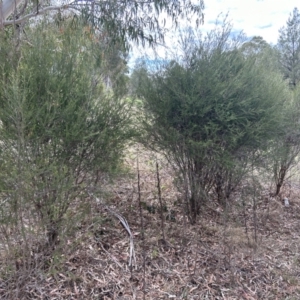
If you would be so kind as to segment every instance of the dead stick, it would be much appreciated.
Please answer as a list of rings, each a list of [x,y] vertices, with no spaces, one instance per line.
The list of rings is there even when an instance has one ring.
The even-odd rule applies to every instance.
[[[156,168],[157,182],[158,196],[160,204],[160,215],[161,219],[162,235],[163,240],[165,241],[165,232],[164,228],[165,228],[164,224],[163,207],[162,199],[161,194],[160,176],[159,175],[159,167],[157,159],[156,160]]]
[[[138,188],[138,196],[139,208],[141,223],[141,233],[142,243],[143,261],[143,299],[145,300],[146,298],[146,269],[146,259],[145,246],[145,242],[144,225],[142,208],[141,199],[141,193],[140,178],[139,159],[139,151],[138,149],[137,160],[137,170]]]

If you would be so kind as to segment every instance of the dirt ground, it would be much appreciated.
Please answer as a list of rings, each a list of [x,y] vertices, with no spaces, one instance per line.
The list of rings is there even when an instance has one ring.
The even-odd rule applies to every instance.
[[[64,242],[63,255],[58,256],[56,265],[53,256],[51,269],[44,273],[29,268],[25,278],[15,278],[25,282],[18,299],[123,299],[222,299],[226,300],[241,299],[249,300],[258,299],[300,299],[300,183],[294,180],[284,187],[283,194],[290,200],[290,207],[285,207],[280,198],[270,198],[268,188],[258,195],[248,198],[244,206],[238,193],[232,199],[231,207],[226,213],[212,200],[204,209],[196,225],[190,225],[184,213],[182,196],[173,185],[173,171],[162,158],[158,158],[160,183],[163,206],[163,223],[161,217],[157,185],[156,156],[148,152],[129,150],[126,161],[128,172],[114,183],[108,183],[94,192],[96,197],[87,197],[91,208],[85,219],[78,224],[73,238]],[[118,218],[111,214],[110,209],[126,220],[133,238],[135,256],[130,256],[130,242],[128,233]],[[9,299],[11,284],[1,279],[0,284],[0,299]],[[137,156],[139,160],[140,184],[140,194],[137,177]],[[139,204],[139,195],[142,202],[143,231]],[[132,257],[132,266],[128,264]]]

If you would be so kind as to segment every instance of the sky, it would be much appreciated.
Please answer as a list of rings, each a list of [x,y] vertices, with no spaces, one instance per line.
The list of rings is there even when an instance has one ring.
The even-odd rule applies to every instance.
[[[261,35],[268,43],[276,44],[278,37],[278,30],[283,26],[285,26],[287,20],[295,7],[296,7],[300,10],[300,0],[204,0],[205,6],[204,14],[205,18],[203,27],[205,30],[213,28],[215,20],[220,12],[229,13],[229,20],[231,20],[233,24],[234,30],[238,31],[243,30],[247,36]]]
[[[269,44],[276,44],[278,37],[278,32],[281,27],[285,26],[288,19],[294,8],[297,7],[300,11],[300,0],[204,0],[205,9],[204,10],[204,24],[198,28],[204,33],[214,28],[216,20],[221,13],[224,15],[228,14],[228,19],[233,25],[233,32],[238,32],[243,31],[247,37],[258,36],[262,36]],[[170,33],[166,40],[166,44],[167,48],[157,47],[155,52],[161,57],[165,57],[167,53],[171,51],[176,37],[176,33]],[[135,60],[147,54],[151,58],[155,58],[155,53],[151,50],[147,50],[140,48],[135,48],[131,57],[131,67],[133,67]]]

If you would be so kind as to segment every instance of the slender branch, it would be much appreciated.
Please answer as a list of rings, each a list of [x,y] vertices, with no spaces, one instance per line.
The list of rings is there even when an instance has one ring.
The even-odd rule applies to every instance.
[[[21,4],[22,0],[2,0],[0,4],[0,19],[1,25],[3,24],[4,20],[5,20],[15,11],[17,7]]]
[[[8,21],[4,21],[2,24],[2,26],[6,26],[19,24],[33,17],[36,17],[37,15],[41,15],[47,12],[48,11],[59,10],[63,9],[67,9],[74,8],[67,5],[62,5],[64,6],[50,6],[45,8],[38,11],[38,13],[36,12],[28,14],[19,19],[10,20]]]
[[[114,216],[119,219],[120,223],[122,224],[124,228],[127,232],[129,236],[130,240],[129,263],[129,266],[131,269],[134,264],[136,269],[137,267],[135,254],[134,247],[134,241],[133,235],[128,224],[127,220],[121,215],[112,209],[104,203],[98,198],[90,191],[89,190],[87,191],[90,197],[94,197],[96,200],[98,204],[102,204],[107,211]]]
[[[161,219],[162,233],[162,237],[165,242],[165,232],[164,227],[165,229],[164,223],[163,206],[161,192],[161,188],[159,172],[159,167],[157,157],[156,160],[156,167],[157,183],[158,195],[160,206],[160,215]]]
[[[141,196],[140,174],[139,163],[139,150],[138,148],[137,159],[137,177],[138,183],[137,181],[138,187],[138,198],[139,208],[141,223],[141,236],[143,244],[142,249],[143,247],[143,300],[145,300],[146,294],[146,261],[145,244],[145,240],[144,225],[142,209]]]

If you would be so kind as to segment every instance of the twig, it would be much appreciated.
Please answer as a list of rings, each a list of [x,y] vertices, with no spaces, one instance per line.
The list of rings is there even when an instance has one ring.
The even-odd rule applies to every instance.
[[[70,6],[64,5],[60,5],[62,6],[52,6],[46,7],[38,11],[38,12],[36,11],[32,13],[30,13],[18,19],[16,19],[14,18],[13,20],[3,21],[2,26],[16,25],[21,23],[33,17],[35,17],[38,15],[40,15],[46,13],[47,11],[51,11],[65,9],[69,7]]]
[[[112,260],[121,268],[123,268],[121,265],[114,256],[109,253],[103,246],[101,242],[98,241],[98,242],[100,245],[103,251],[110,257],[111,257]]]
[[[141,235],[142,241],[143,259],[143,299],[145,300],[146,294],[146,273],[146,261],[145,246],[145,242],[144,225],[142,208],[141,199],[141,194],[140,179],[139,160],[139,152],[137,155],[137,171],[138,189],[138,196],[139,208],[141,223]]]
[[[156,168],[157,182],[158,196],[160,204],[160,215],[161,219],[162,233],[162,237],[165,242],[165,232],[164,228],[165,228],[164,224],[163,207],[162,199],[161,194],[160,178],[159,173],[159,167],[158,162],[156,157]]]

